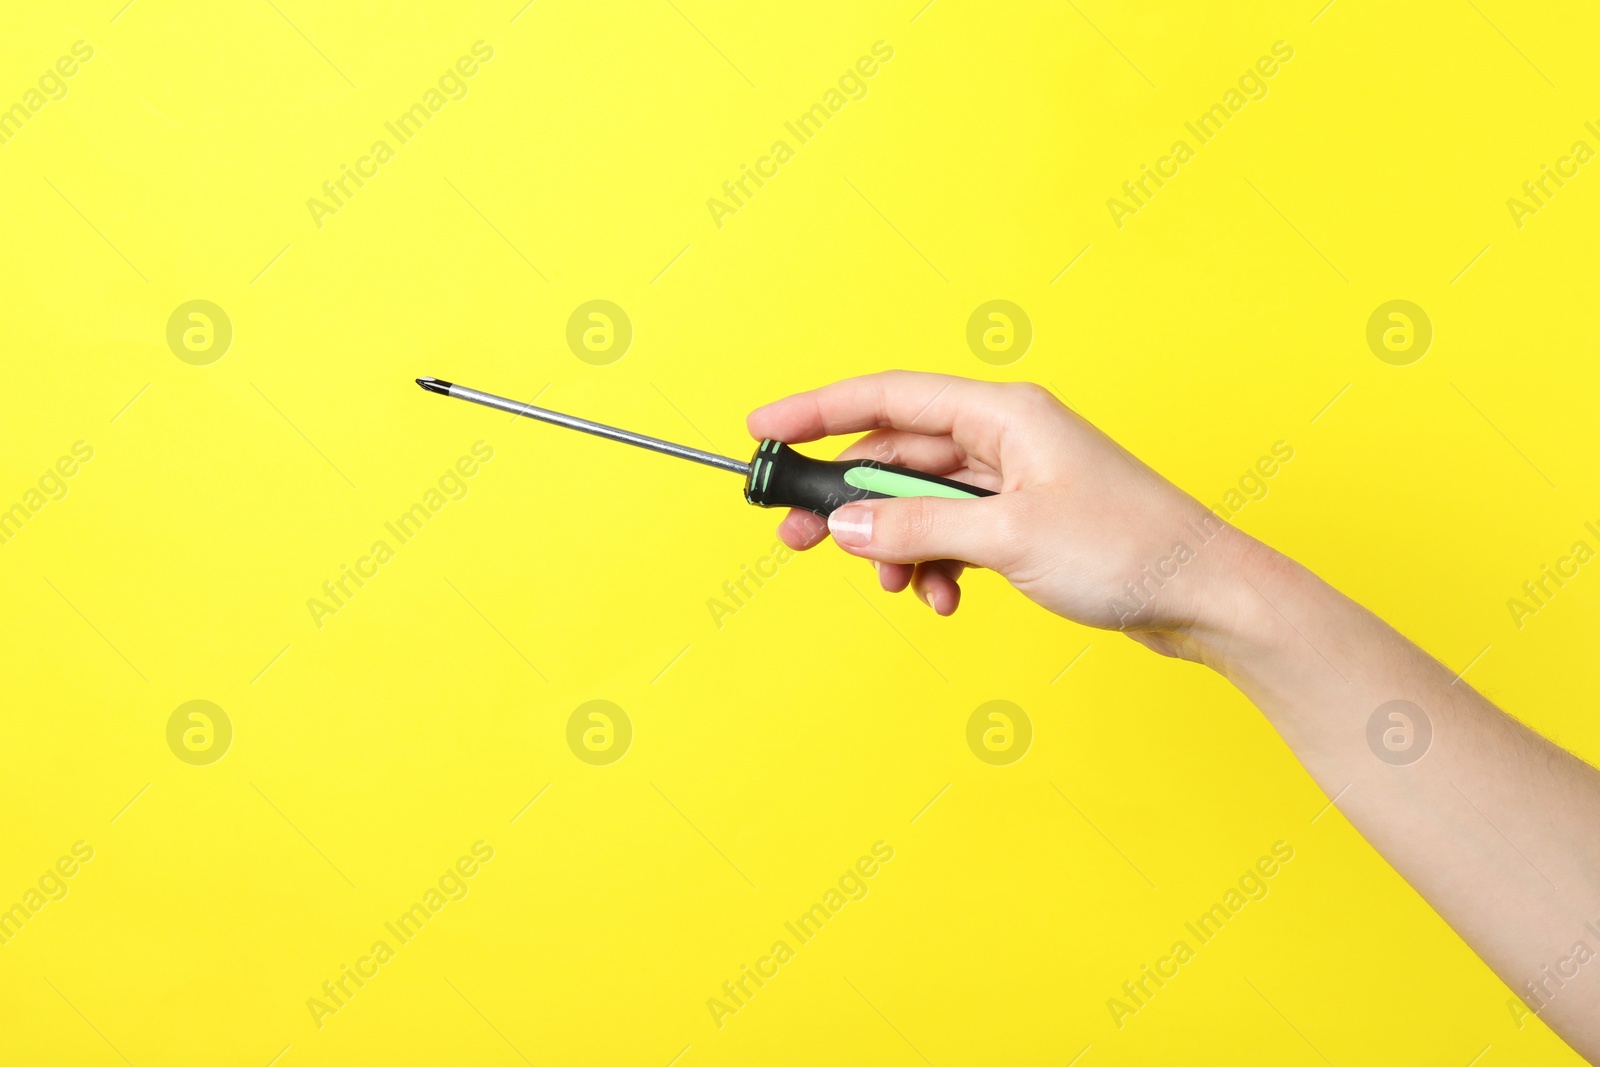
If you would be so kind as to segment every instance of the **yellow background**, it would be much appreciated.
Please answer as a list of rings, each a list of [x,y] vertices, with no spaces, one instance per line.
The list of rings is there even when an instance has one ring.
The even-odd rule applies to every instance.
[[[1208,504],[1281,440],[1296,454],[1236,520],[1370,605],[1516,714],[1593,760],[1600,756],[1590,671],[1600,576],[1584,572],[1519,631],[1505,603],[1600,518],[1587,447],[1597,395],[1591,316],[1600,184],[1592,163],[1519,230],[1504,203],[1600,119],[1594,13],[1578,3],[1230,4],[820,2],[783,9],[706,0],[420,4],[103,0],[8,14],[0,49],[0,102],[15,102],[79,39],[96,54],[0,152],[4,381],[0,507],[16,502],[80,439],[95,455],[0,551],[6,769],[0,777],[0,904],[10,905],[79,839],[96,854],[0,953],[5,1063],[822,1063],[1323,1063],[1554,1064],[1576,1060],[1537,1020],[1515,1025],[1504,988],[1338,816],[1253,709],[1216,676],[1041,613],[988,574],[972,576],[960,615],[941,621],[829,547],[793,560],[718,629],[706,602],[771,550],[776,515],[743,506],[735,478],[422,394],[413,377],[441,377],[742,456],[746,411],[783,393],[890,365],[1042,382]],[[705,1004],[879,839],[896,857],[746,1008],[717,1028]],[[1295,57],[1145,208],[1118,229],[1105,204],[1280,39]],[[1120,1031],[1105,1005],[1279,840],[1296,858]],[[895,58],[735,216],[716,227],[705,203],[881,39]],[[320,1030],[305,1004],[480,839],[496,857]],[[480,39],[495,57],[320,230],[305,204]],[[305,605],[480,439],[495,457],[320,630]],[[1020,763],[986,766],[966,747],[966,718],[991,698],[1024,707],[1036,736]],[[567,716],[594,698],[624,707],[636,736],[620,763],[589,767],[566,747]],[[1021,361],[992,368],[966,347],[967,316],[996,297],[1025,308],[1036,336]],[[1367,316],[1397,297],[1425,308],[1436,337],[1419,363],[1391,367],[1366,347]],[[168,716],[194,698],[225,708],[236,735],[219,763],[190,767],[166,746]],[[572,309],[598,297],[626,308],[636,336],[620,361],[588,365],[564,341]],[[191,367],[166,346],[167,317],[192,298],[224,307],[235,338],[219,362]]]

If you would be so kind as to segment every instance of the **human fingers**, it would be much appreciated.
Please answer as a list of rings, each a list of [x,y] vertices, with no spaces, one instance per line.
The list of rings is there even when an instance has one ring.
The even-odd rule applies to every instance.
[[[880,586],[887,592],[898,593],[910,586],[914,575],[914,565],[871,561],[877,572]]]
[[[1010,533],[1013,523],[1011,493],[998,496],[963,500],[929,497],[875,499],[850,503],[834,511],[827,522],[834,541],[851,554],[888,563],[918,563],[931,560],[953,559],[1007,573],[1011,562],[1023,548]]]
[[[912,586],[919,599],[941,616],[950,616],[958,607],[961,593],[959,579],[966,567],[961,561],[944,559],[923,562],[915,565]],[[896,566],[893,564],[879,564],[880,567]]]
[[[1004,418],[1000,409],[1006,406],[1004,385],[924,372],[890,371],[844,380],[779,400],[755,410],[746,420],[751,433],[756,439],[771,438],[793,444],[827,436],[891,427],[930,436],[950,436],[991,459]]]
[[[968,452],[949,435],[925,435],[910,431],[891,429],[880,429],[864,435],[843,449],[836,458],[843,461],[866,459],[907,467],[942,476],[968,463]]]
[[[780,523],[777,530],[778,537],[790,548],[797,551],[807,550],[821,543],[828,535],[828,528],[825,520],[814,513],[801,509],[791,509]]]

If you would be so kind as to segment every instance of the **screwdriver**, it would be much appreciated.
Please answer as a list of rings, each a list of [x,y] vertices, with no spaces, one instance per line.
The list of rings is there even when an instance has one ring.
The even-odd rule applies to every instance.
[[[823,461],[804,456],[778,440],[763,439],[749,463],[723,456],[428,377],[415,380],[425,390],[744,475],[746,502],[763,507],[787,507],[808,510],[825,518],[835,509],[851,501],[892,497],[937,497],[961,499],[995,495],[988,490],[923,472],[870,459]]]

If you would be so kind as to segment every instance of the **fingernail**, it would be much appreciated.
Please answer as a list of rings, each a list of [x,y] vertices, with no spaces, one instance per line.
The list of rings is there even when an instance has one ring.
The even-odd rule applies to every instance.
[[[859,505],[847,505],[833,511],[828,518],[828,527],[836,542],[843,546],[859,548],[867,546],[871,542],[872,524],[872,509]]]

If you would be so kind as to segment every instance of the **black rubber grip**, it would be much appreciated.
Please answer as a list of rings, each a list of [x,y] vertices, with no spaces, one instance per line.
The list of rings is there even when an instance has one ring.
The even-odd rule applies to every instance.
[[[801,508],[825,517],[844,504],[859,500],[892,497],[934,496],[952,498],[975,498],[995,495],[992,491],[912,469],[870,460],[823,461],[804,456],[782,442],[764,440],[753,457],[745,488],[746,501],[757,506]]]

